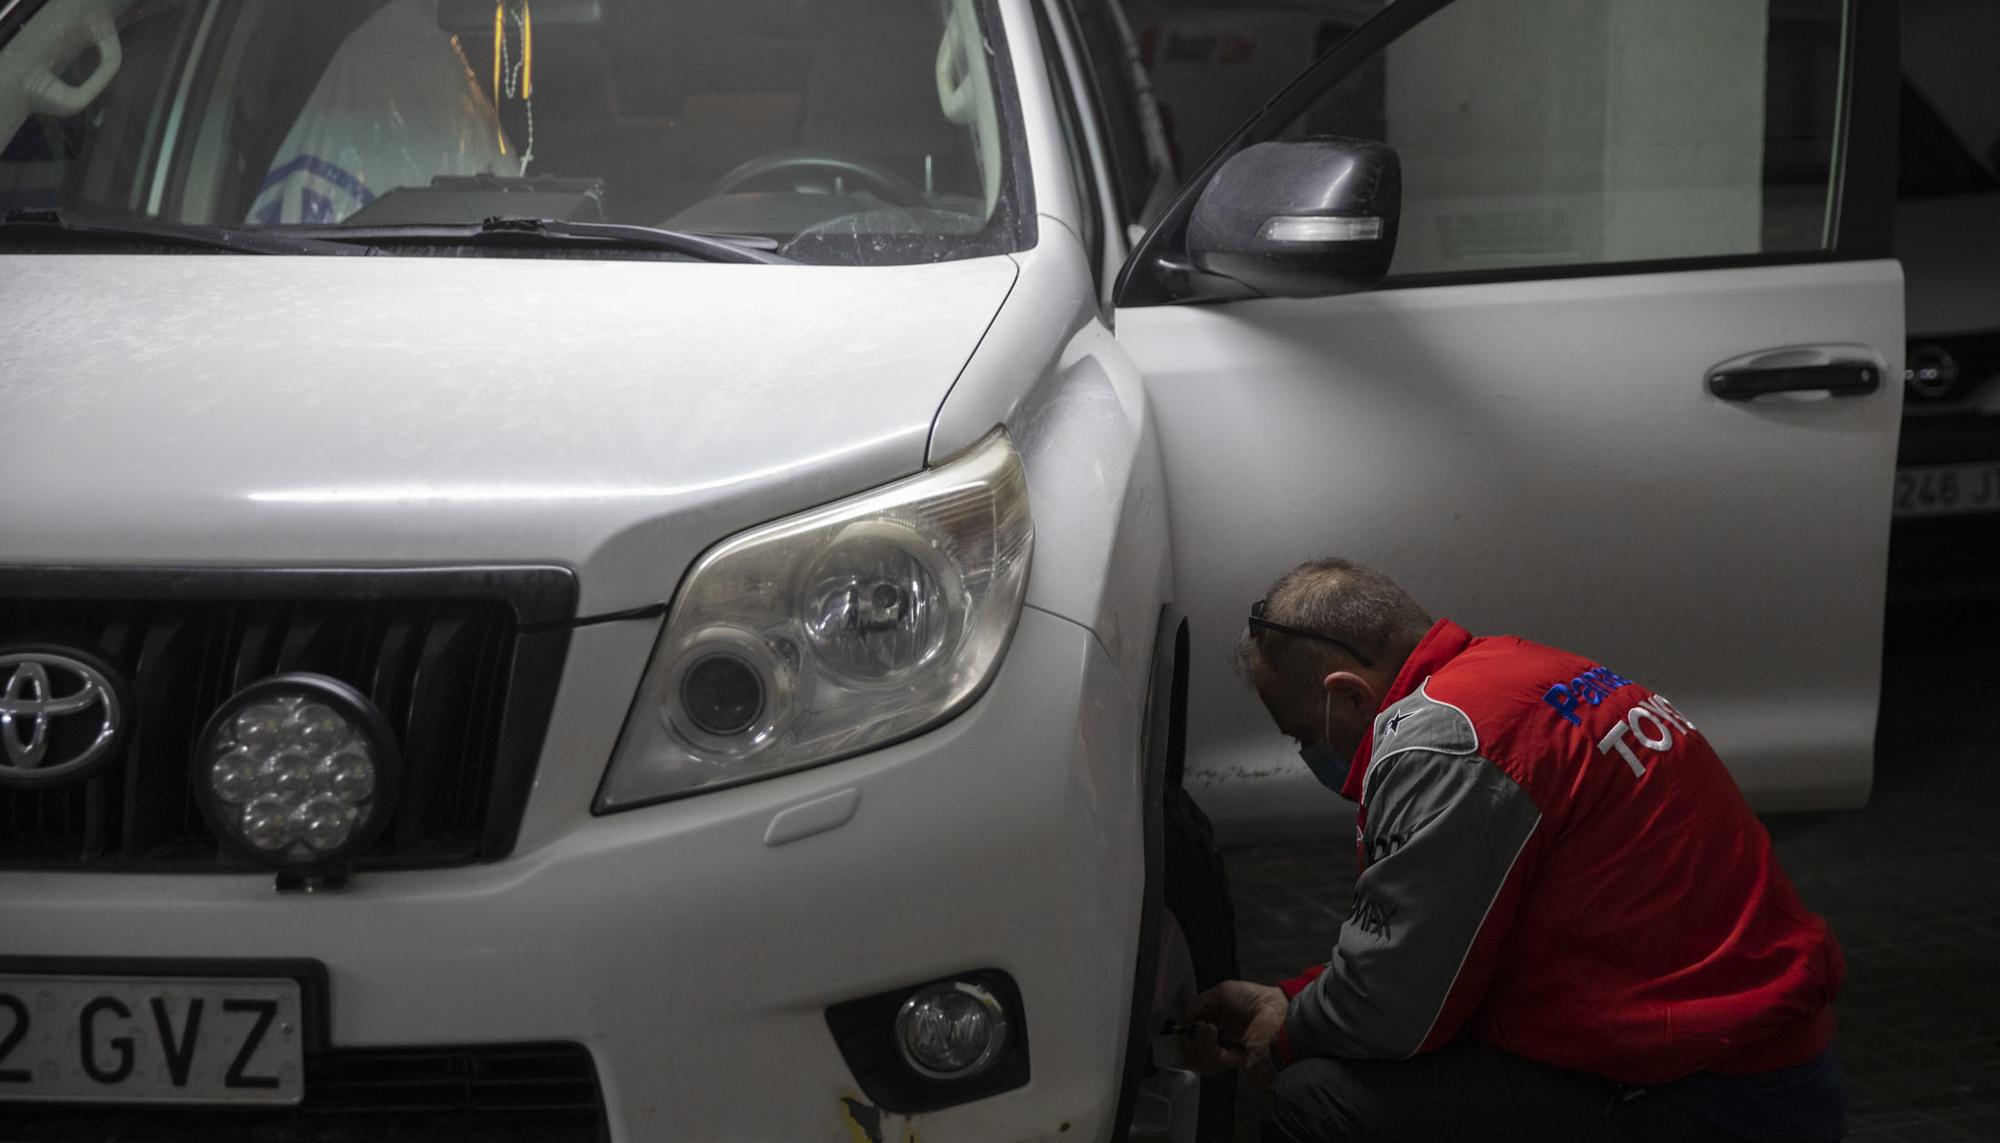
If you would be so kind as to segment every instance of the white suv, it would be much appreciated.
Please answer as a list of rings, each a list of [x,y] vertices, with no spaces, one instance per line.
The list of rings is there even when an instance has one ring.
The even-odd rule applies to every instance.
[[[1899,387],[1902,283],[1886,242],[1894,170],[1867,162],[1894,116],[1894,14],[1876,0],[1398,1],[1322,56],[1184,184],[1176,182],[1115,0],[15,0],[0,4],[0,1084],[8,1138],[1182,1139],[1227,1130],[1228,1101],[1175,1069],[1161,1030],[1195,986],[1234,970],[1228,900],[1199,801],[1239,839],[1326,828],[1334,810],[1229,671],[1230,646],[1265,582],[1303,557],[1334,551],[1384,566],[1457,620],[1577,646],[1684,699],[1765,806],[1853,805],[1868,788]]]

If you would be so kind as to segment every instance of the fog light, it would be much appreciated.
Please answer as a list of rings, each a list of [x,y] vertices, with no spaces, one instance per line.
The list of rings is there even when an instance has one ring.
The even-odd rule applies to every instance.
[[[962,981],[930,986],[912,995],[902,1006],[896,1020],[896,1037],[904,1062],[917,1072],[932,1079],[958,1079],[978,1075],[992,1065],[1006,1045],[1008,1026],[1004,1008],[991,992],[977,984]]]
[[[399,764],[394,738],[383,716],[364,695],[337,680],[312,674],[290,674],[262,680],[235,694],[210,720],[199,741],[192,776],[196,798],[214,832],[237,851],[266,866],[307,869],[338,866],[367,848],[388,822]]]

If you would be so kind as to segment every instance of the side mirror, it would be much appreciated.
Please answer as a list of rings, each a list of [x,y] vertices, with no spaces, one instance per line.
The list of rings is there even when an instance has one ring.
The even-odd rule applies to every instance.
[[[1187,233],[1188,254],[1196,269],[1231,279],[1268,297],[1319,297],[1370,290],[1385,277],[1394,254],[1400,203],[1400,162],[1394,150],[1384,144],[1357,139],[1337,138],[1254,144],[1228,159],[1203,191],[1192,212]]]

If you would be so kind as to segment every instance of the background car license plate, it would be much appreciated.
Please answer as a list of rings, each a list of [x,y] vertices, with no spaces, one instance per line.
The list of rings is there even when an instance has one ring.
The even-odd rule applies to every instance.
[[[292,979],[170,978],[0,974],[0,1100],[222,1104],[296,1104],[302,1099],[304,1035],[300,984]]]
[[[1898,468],[1895,480],[1894,516],[1905,517],[2000,511],[2000,460],[1976,463]]]

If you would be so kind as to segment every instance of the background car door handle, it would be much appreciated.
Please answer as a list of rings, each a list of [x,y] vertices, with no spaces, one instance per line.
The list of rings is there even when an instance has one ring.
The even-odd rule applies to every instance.
[[[1743,401],[1778,393],[1819,393],[1831,396],[1859,396],[1875,392],[1881,386],[1880,366],[1866,362],[1835,362],[1792,366],[1720,368],[1710,373],[1707,382],[1710,393],[1725,400]]]

